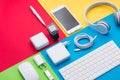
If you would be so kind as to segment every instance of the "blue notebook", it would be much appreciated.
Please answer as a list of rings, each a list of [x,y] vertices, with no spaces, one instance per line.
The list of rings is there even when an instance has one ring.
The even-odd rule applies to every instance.
[[[114,15],[112,14],[108,16],[103,19],[104,20],[108,23],[110,24],[111,28],[108,34],[106,35],[99,34],[98,32],[90,28],[89,26],[82,30],[81,30],[78,32],[68,37],[61,41],[62,42],[66,41],[71,40],[71,44],[66,48],[69,50],[71,57],[70,55],[70,59],[56,66],[54,65],[48,56],[46,52],[46,49],[42,51],[42,54],[46,59],[52,68],[60,79],[60,80],[64,80],[63,79],[59,72],[59,69],[69,64],[79,58],[85,55],[99,47],[111,40],[112,40],[116,43],[119,48],[120,48],[120,26],[117,26],[114,20]],[[74,49],[77,47],[75,46],[73,41],[75,36],[81,33],[86,33],[93,37],[96,35],[97,35],[97,37],[94,42],[94,45],[90,48],[85,50],[77,51],[79,52],[74,52]],[[120,80],[120,66],[117,66],[117,67],[113,69],[108,72],[97,78],[97,80]]]

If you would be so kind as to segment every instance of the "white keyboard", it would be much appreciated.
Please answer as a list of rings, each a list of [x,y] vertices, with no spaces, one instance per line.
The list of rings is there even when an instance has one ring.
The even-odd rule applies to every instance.
[[[113,41],[111,41],[107,43],[95,50],[86,55],[79,59],[73,62],[59,70],[59,71],[63,77],[64,79],[65,80],[93,80],[100,76],[106,72],[119,65],[120,63],[120,50],[117,46]]]

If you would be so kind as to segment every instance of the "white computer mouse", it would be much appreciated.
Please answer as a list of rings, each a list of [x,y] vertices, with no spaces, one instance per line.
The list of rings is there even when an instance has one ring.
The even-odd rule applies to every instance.
[[[29,62],[25,62],[21,64],[18,66],[18,68],[20,72],[24,78],[26,80],[39,80],[39,76],[33,67]]]

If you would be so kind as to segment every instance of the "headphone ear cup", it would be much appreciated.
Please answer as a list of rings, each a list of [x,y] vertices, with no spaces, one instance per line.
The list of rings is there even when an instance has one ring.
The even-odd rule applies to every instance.
[[[93,25],[92,29],[93,28],[99,32],[99,33],[103,34],[107,34],[110,28],[109,24],[107,24],[107,23],[103,21],[99,21],[99,23],[98,21],[96,25]]]
[[[115,21],[118,26],[120,26],[120,11],[116,11],[118,12],[114,12]]]
[[[103,21],[100,21],[96,24],[102,25],[106,27],[108,31],[110,30],[110,26],[107,22]]]

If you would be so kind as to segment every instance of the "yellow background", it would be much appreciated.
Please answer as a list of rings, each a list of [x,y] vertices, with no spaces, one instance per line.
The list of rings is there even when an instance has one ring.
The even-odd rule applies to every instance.
[[[82,28],[85,28],[87,25],[85,21],[83,16],[84,14],[85,9],[91,4],[98,1],[106,1],[110,2],[114,4],[119,8],[120,8],[120,0],[38,0],[39,2],[45,9],[52,18],[60,28],[64,32],[66,36],[69,36],[61,27],[59,24],[55,19],[50,12],[52,10],[57,7],[61,5],[66,5],[66,6],[70,11],[77,19],[82,25]],[[97,7],[91,10],[88,15],[88,18],[92,23],[97,21],[102,18],[112,13],[113,12],[115,11],[110,7],[104,6],[100,6],[98,7]]]

